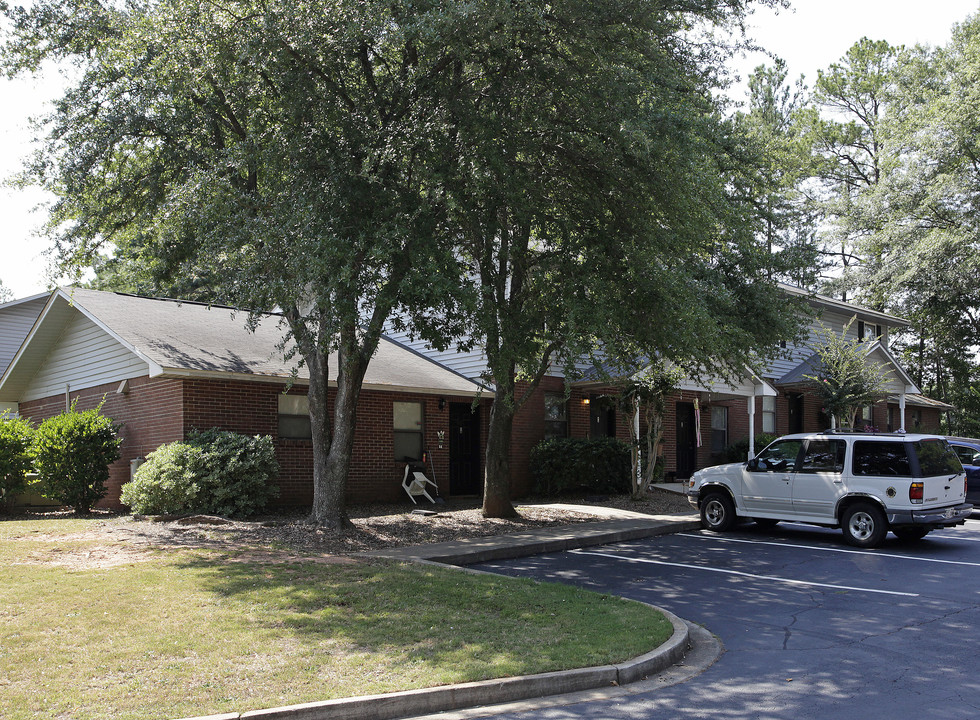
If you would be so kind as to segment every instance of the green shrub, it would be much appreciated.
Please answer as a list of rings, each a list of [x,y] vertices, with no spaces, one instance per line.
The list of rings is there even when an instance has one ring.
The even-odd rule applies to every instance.
[[[14,495],[24,491],[26,484],[26,476],[32,466],[30,451],[33,434],[33,427],[27,420],[17,417],[0,417],[0,510],[7,508],[11,502]]]
[[[35,432],[31,450],[41,494],[73,509],[79,513],[87,513],[95,503],[106,495],[105,483],[109,476],[109,465],[120,458],[118,428],[111,419],[100,414],[101,407],[78,413],[73,402],[70,411],[43,421]]]
[[[249,436],[217,429],[188,433],[187,443],[202,448],[202,470],[198,481],[201,489],[197,503],[198,511],[230,517],[251,515],[264,509],[270,500],[278,496],[278,487],[272,483],[278,474],[278,464],[275,457],[274,444],[270,436]]]
[[[200,489],[198,480],[203,468],[201,448],[180,442],[164,444],[148,455],[146,461],[137,469],[133,481],[122,485],[121,502],[129,506],[136,514],[173,514],[194,510]]]
[[[532,489],[536,495],[553,496],[578,492],[587,492],[607,494],[619,494],[631,492],[631,465],[629,445],[613,438],[590,439],[556,438],[543,441],[532,450],[530,460],[532,471]]]
[[[730,463],[743,462],[747,461],[749,442],[747,437],[726,446],[724,453],[724,457],[725,461]],[[762,433],[755,436],[754,441],[754,451],[756,455],[779,436],[766,433]]]
[[[216,429],[192,431],[185,442],[176,442],[161,446],[147,456],[147,461],[137,470],[133,481],[123,486],[121,500],[138,514],[204,513],[232,517],[245,517],[263,510],[271,499],[277,496],[279,490],[272,482],[279,472],[271,436],[248,436]]]

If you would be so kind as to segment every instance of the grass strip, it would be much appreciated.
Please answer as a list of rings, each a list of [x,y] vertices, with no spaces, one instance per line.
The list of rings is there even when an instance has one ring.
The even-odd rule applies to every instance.
[[[640,604],[567,586],[380,561],[325,564],[313,558],[283,561],[277,552],[216,554],[187,550],[162,550],[126,555],[132,549],[93,538],[86,520],[0,522],[0,716],[9,720],[56,717],[137,719],[211,714],[619,662],[654,648],[670,636],[671,624],[660,614]],[[109,557],[121,554],[124,564],[82,570],[72,558]]]

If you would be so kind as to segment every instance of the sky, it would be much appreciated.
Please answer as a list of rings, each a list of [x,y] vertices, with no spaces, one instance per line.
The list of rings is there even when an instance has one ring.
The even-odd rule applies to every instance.
[[[851,45],[864,36],[896,45],[944,45],[950,38],[952,26],[977,11],[980,0],[934,0],[924,3],[907,0],[793,0],[791,9],[778,10],[758,9],[750,19],[750,36],[761,46],[787,62],[790,80],[803,75],[807,85],[811,87],[819,69],[823,69],[840,59]],[[44,254],[49,244],[36,234],[46,218],[43,208],[34,210],[47,200],[39,190],[0,187],[0,281],[19,299],[45,291],[49,285]],[[57,96],[62,86],[57,73],[47,76],[0,82],[0,178],[7,178],[17,171],[32,145],[28,119],[43,112],[49,102]],[[762,54],[738,59],[738,72],[744,76],[767,58]]]

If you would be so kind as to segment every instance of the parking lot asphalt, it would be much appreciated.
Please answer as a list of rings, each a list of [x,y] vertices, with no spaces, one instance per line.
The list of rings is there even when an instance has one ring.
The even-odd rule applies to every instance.
[[[372,696],[348,698],[261,710],[188,718],[183,720],[385,720],[453,711],[492,706],[515,710],[527,699],[561,695],[566,698],[597,699],[628,693],[631,684],[643,687],[653,678],[683,661],[683,667],[658,682],[680,682],[710,665],[721,653],[720,647],[713,635],[658,607],[673,624],[675,632],[666,643],[641,656],[620,664],[438,687]],[[606,519],[595,522],[537,529],[496,536],[374,551],[361,554],[370,557],[383,557],[402,562],[434,563],[459,567],[464,570],[470,565],[599,546],[696,529],[700,526],[696,514],[648,515],[627,511],[606,509]],[[562,506],[569,509],[595,513],[596,507]]]
[[[840,530],[787,523],[768,529],[749,522],[729,532],[687,531],[650,539],[482,564],[478,569],[514,576],[562,582],[655,604],[714,632],[724,647],[724,654],[695,678],[683,684],[636,694],[616,702],[584,701],[544,710],[493,713],[496,720],[590,720],[597,717],[620,720],[714,720],[718,718],[778,720],[889,720],[914,717],[966,720],[980,716],[980,683],[976,671],[976,650],[980,637],[980,513],[964,526],[930,533],[925,539],[911,542],[889,536],[880,548],[868,550],[846,546]]]

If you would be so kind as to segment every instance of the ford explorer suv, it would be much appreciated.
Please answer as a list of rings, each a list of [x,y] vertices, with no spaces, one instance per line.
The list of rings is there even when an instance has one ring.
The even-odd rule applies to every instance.
[[[963,524],[974,508],[965,502],[966,488],[964,468],[944,437],[918,434],[887,434],[829,431],[821,433],[793,434],[775,440],[750,462],[705,468],[692,475],[687,493],[690,503],[699,509],[702,528],[720,532],[728,530],[740,519],[750,519],[763,526],[772,526],[783,520],[840,528],[847,543],[860,547],[878,547],[889,530],[902,540],[920,540],[931,530]]]

